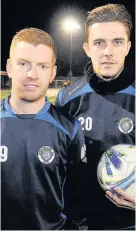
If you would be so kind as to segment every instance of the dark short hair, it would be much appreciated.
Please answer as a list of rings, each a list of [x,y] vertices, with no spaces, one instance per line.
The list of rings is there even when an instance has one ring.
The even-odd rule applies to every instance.
[[[89,26],[93,25],[95,23],[108,22],[112,22],[117,21],[123,23],[126,29],[126,32],[129,40],[130,38],[132,27],[132,21],[131,17],[129,13],[125,7],[124,5],[120,4],[108,4],[96,8],[91,11],[88,12],[88,16],[85,23],[85,31],[86,41],[88,41],[88,30]]]

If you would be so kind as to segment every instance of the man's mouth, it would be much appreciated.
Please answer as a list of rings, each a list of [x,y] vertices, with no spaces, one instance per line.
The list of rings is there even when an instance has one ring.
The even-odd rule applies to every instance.
[[[116,63],[114,62],[102,62],[102,64],[108,65],[112,65]]]
[[[25,87],[30,88],[35,88],[40,87],[38,85],[34,84],[24,84]]]

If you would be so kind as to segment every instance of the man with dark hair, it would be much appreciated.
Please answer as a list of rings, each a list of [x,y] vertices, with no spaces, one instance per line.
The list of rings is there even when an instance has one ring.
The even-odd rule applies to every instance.
[[[64,197],[63,192],[65,187],[65,181],[69,182],[68,186],[70,202],[72,197],[70,185],[74,188],[78,183],[78,178],[81,171],[77,172],[85,159],[85,153],[84,136],[80,127],[80,123],[61,109],[57,108],[53,105],[45,98],[48,87],[55,77],[56,73],[56,49],[54,41],[46,32],[36,28],[26,28],[18,32],[13,38],[10,48],[10,57],[7,62],[7,69],[8,75],[12,80],[12,86],[11,93],[1,104],[1,144],[0,148],[1,174],[1,224],[2,230],[59,230],[64,229],[66,221],[66,217],[64,213]],[[71,214],[74,207],[74,202],[71,208]],[[68,178],[71,173],[74,178]],[[75,193],[75,201],[76,199],[76,191]],[[72,172],[69,172],[69,167]]]
[[[135,76],[133,68],[130,62],[126,58],[129,52],[131,46],[130,37],[132,26],[131,17],[127,10],[123,5],[117,4],[109,4],[96,8],[89,12],[85,25],[86,42],[82,45],[88,57],[92,60],[85,66],[85,76],[82,78],[77,80],[72,84],[62,89],[59,93],[55,105],[63,107],[67,110],[81,122],[82,127],[85,137],[88,162],[88,178],[83,180],[88,180],[88,191],[83,193],[83,197],[86,198],[88,222],[88,229],[134,229],[135,219],[135,212],[124,208],[120,208],[105,197],[105,194],[100,187],[97,178],[97,165],[103,153],[112,148],[112,146],[119,144],[128,144],[135,145],[134,114],[134,105],[135,95],[134,82]],[[134,209],[135,205],[135,198],[129,196],[118,189],[114,189],[125,198],[118,199],[110,192],[107,194],[119,205],[124,205]]]

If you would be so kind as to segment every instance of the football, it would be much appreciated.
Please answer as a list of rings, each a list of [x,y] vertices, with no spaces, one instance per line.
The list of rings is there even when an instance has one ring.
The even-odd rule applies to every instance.
[[[97,175],[99,183],[103,190],[109,190],[113,193],[114,193],[118,194],[114,191],[114,187],[116,186],[125,191],[131,195],[135,197],[136,195],[136,146],[132,145],[120,144],[112,147],[105,152],[103,154],[99,162],[97,170]]]

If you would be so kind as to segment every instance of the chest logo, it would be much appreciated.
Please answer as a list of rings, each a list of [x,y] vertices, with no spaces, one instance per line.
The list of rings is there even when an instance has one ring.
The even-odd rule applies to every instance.
[[[52,162],[55,157],[55,153],[53,149],[49,146],[42,146],[38,151],[38,157],[41,162],[45,164],[48,164]]]
[[[134,128],[134,124],[132,120],[126,117],[127,118],[123,118],[119,121],[118,126],[119,130],[123,133],[126,134],[130,133],[133,129]]]

